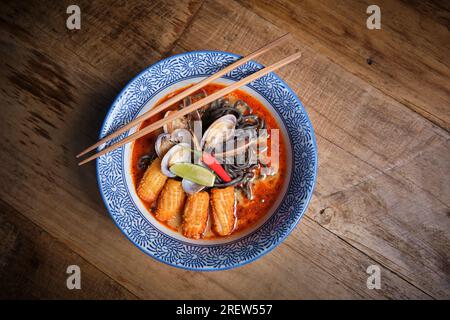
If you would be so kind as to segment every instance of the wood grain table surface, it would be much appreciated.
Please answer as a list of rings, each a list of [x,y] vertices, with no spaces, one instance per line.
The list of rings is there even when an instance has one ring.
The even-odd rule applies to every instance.
[[[254,0],[77,1],[2,1],[0,23],[1,76],[0,157],[0,298],[214,299],[404,299],[450,299],[450,6],[448,1],[376,1],[381,9],[381,31],[366,28],[367,8],[372,1]],[[293,36],[289,44],[257,60],[266,65],[299,49],[304,57],[278,73],[298,95],[306,108],[316,132],[319,161],[317,184],[307,213],[289,237],[267,256],[242,267],[222,272],[193,272],[174,268],[158,262],[139,251],[115,226],[104,207],[97,186],[94,162],[79,168],[74,154],[96,141],[101,124],[110,105],[123,86],[141,70],[163,58],[182,52],[205,49],[217,49],[245,55],[287,32]],[[75,3],[81,8],[81,30],[68,30],[66,7]],[[82,290],[68,290],[66,268],[70,265],[80,265]],[[367,289],[367,270],[371,264],[381,267],[381,289]]]

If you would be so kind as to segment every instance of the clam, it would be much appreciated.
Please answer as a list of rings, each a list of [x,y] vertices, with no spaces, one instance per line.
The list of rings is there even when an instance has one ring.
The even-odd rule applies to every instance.
[[[164,125],[163,129],[165,133],[171,133],[178,129],[184,129],[193,130],[193,121],[201,121],[201,116],[198,110],[196,110],[182,117],[180,117]],[[190,97],[186,97],[180,105],[180,108],[184,108],[192,104],[192,100]],[[164,118],[168,117],[171,113],[175,112],[170,110],[166,112]]]
[[[198,192],[204,189],[206,187],[201,185],[200,185],[189,180],[185,179],[183,179],[182,182],[182,187],[185,192],[189,194],[193,194]]]
[[[201,145],[203,149],[213,148],[227,141],[234,136],[237,120],[236,116],[230,114],[221,117],[214,121],[208,128],[204,134],[201,141]]]
[[[175,130],[178,129],[189,129],[189,120],[187,116],[183,116],[176,119],[170,122],[166,123],[163,127],[164,132],[170,134]],[[176,112],[168,110],[165,114],[164,118],[168,117],[171,113]]]
[[[167,133],[161,133],[157,138],[155,144],[155,150],[159,158],[162,158],[169,150],[171,148],[175,145],[174,144],[171,139],[171,135]]]
[[[172,147],[179,143],[191,144],[192,136],[189,130],[183,129],[175,129],[171,134],[167,133],[163,133],[158,136],[155,145],[155,150],[158,156],[158,157],[162,158]]]
[[[173,178],[177,176],[171,172],[169,168],[176,163],[180,163],[191,162],[191,153],[190,144],[184,143],[179,143],[172,147],[164,156],[161,162],[161,170],[163,174],[167,176]],[[202,190],[206,187],[198,184],[186,179],[182,179],[182,186],[184,191],[189,194],[193,194]],[[198,164],[202,165],[201,163]]]
[[[188,144],[190,145],[192,141],[192,135],[190,131],[186,129],[181,129],[181,128],[173,131],[171,135],[171,140],[176,143],[183,143]]]
[[[174,178],[176,175],[172,173],[169,169],[173,164],[178,163],[187,162],[191,162],[191,152],[190,145],[185,143],[179,143],[172,147],[164,156],[161,162],[161,172],[168,177]]]

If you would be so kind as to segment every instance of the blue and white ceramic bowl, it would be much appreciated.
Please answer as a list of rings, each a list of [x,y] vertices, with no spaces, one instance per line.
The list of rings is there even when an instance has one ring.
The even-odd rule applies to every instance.
[[[132,182],[131,171],[131,144],[119,148],[97,159],[97,171],[99,187],[108,211],[118,227],[137,247],[150,256],[162,262],[181,268],[193,270],[223,270],[243,265],[259,258],[273,249],[285,239],[300,220],[306,209],[315,185],[317,166],[317,150],[313,128],[301,103],[293,91],[275,74],[271,73],[241,88],[245,91],[258,98],[277,118],[287,146],[287,178],[278,200],[268,215],[252,228],[231,237],[220,240],[190,240],[167,228],[156,220],[145,208],[138,197]],[[107,115],[101,130],[101,138],[113,132],[150,108],[159,100],[170,92],[196,82],[216,72],[237,60],[241,57],[231,53],[216,51],[199,51],[180,54],[163,60],[151,66],[138,75],[126,86],[113,103]],[[228,84],[237,81],[262,68],[260,64],[251,61],[231,72],[215,82]],[[135,131],[130,130],[111,142],[113,143]]]

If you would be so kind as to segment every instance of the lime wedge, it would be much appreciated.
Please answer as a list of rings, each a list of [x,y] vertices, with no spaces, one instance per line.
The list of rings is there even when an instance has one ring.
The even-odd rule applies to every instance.
[[[191,181],[200,185],[211,187],[214,186],[215,176],[212,172],[205,168],[201,166],[189,163],[175,163],[168,169],[173,173],[180,177]]]

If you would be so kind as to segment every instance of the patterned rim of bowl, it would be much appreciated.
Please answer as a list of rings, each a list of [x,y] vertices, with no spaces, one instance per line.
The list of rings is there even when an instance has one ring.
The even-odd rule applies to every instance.
[[[286,128],[291,147],[292,167],[287,189],[279,205],[261,226],[230,242],[208,244],[185,241],[173,237],[152,222],[141,209],[131,195],[134,191],[127,184],[125,160],[125,147],[119,148],[97,159],[97,176],[100,192],[111,217],[117,226],[141,251],[162,262],[184,269],[205,271],[230,269],[249,263],[268,253],[285,239],[297,224],[305,212],[314,188],[317,172],[317,149],[313,127],[300,101],[293,91],[275,73],[271,73],[250,83],[246,88],[266,100],[281,120],[280,124]],[[219,51],[195,51],[175,55],[160,61],[147,68],[130,81],[116,98],[106,116],[100,134],[101,138],[134,119],[157,96],[182,81],[209,76],[240,58],[240,55]],[[262,68],[260,64],[250,61],[227,74],[220,80],[229,81],[237,81]],[[108,145],[117,141],[128,135],[132,131],[128,131],[111,141]]]

